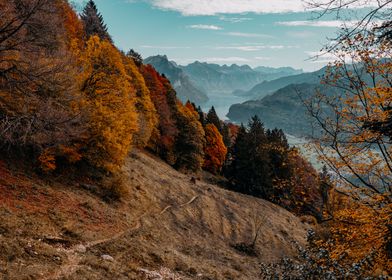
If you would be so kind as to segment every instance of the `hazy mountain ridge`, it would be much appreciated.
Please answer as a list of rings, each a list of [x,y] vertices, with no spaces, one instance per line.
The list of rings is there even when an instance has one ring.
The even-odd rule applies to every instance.
[[[144,61],[145,64],[150,64],[159,72],[167,77],[171,82],[173,86],[177,93],[177,97],[182,101],[185,102],[189,100],[198,104],[205,104],[208,100],[207,94],[195,85],[184,72],[182,69],[177,66],[177,64],[168,60],[167,56],[158,55],[146,58]]]
[[[266,95],[274,93],[274,92],[291,84],[299,84],[303,83],[312,84],[320,84],[320,78],[325,74],[326,66],[318,71],[305,73],[283,77],[270,81],[265,81],[255,86],[250,90],[246,92],[241,93],[242,96],[247,96],[251,99],[260,99],[266,96]]]
[[[248,65],[239,65],[235,64],[229,65],[220,65],[197,61],[185,66],[178,65],[175,61],[171,61],[164,55],[150,56],[144,60],[144,64],[150,64],[160,72],[166,75],[173,85],[177,92],[179,98],[183,101],[190,100],[198,104],[202,104],[209,100],[207,96],[220,95],[230,95],[232,94],[241,95],[246,91],[251,89],[256,85],[262,82],[273,80],[278,78],[285,77],[302,73],[302,70],[298,70],[290,67],[284,67],[276,68],[260,66],[253,69]]]
[[[251,116],[258,115],[267,127],[273,128],[275,127],[282,128],[285,132],[298,137],[308,136],[318,132],[312,130],[312,121],[303,103],[303,101],[312,97],[317,92],[330,96],[336,95],[343,90],[333,86],[321,85],[320,81],[326,72],[327,67],[324,67],[317,71],[282,78],[268,82],[264,82],[254,87],[249,93],[253,99],[239,104],[235,104],[230,107],[227,117],[233,121],[246,123]],[[361,79],[371,87],[373,79],[359,68],[357,69],[361,75]]]
[[[253,69],[247,65],[240,66],[235,64],[229,65],[223,65],[203,63],[197,61],[186,66],[180,66],[189,76],[194,83],[208,92],[230,93],[238,91],[246,91],[250,89],[255,85],[264,81],[275,79],[284,76],[292,75],[303,71],[301,70],[297,70],[289,67],[285,68],[280,68],[260,67]]]
[[[228,115],[229,119],[238,122],[247,123],[248,119],[257,114],[268,128],[278,127],[282,129],[287,133],[297,136],[304,136],[309,134],[312,132],[311,121],[301,100],[301,98],[306,99],[313,95],[318,85],[304,83],[302,84],[292,84],[276,91],[273,95],[269,95],[260,100],[253,100],[247,101],[241,104],[235,104],[231,106]]]

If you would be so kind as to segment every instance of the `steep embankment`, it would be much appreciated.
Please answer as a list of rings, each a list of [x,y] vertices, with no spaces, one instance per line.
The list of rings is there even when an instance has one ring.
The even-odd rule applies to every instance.
[[[228,191],[201,181],[192,184],[189,176],[179,173],[161,161],[143,152],[134,152],[125,165],[126,176],[125,181],[130,190],[130,196],[120,203],[108,204],[83,188],[80,182],[63,184],[61,178],[47,181],[9,169],[4,162],[0,166],[0,278],[11,279],[257,279],[260,262],[270,262],[285,256],[294,256],[296,252],[293,240],[304,246],[307,225],[301,223],[299,219],[283,209],[266,201]],[[259,256],[249,256],[234,249],[233,245],[251,241],[258,223],[262,226],[255,246]],[[155,278],[158,274],[167,275],[162,278]]]

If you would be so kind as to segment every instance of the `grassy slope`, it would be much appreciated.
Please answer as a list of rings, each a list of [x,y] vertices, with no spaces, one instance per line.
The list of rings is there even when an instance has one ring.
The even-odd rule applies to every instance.
[[[11,279],[153,279],[155,272],[166,276],[162,279],[257,279],[259,262],[272,262],[283,256],[292,256],[296,253],[291,241],[296,241],[303,245],[305,241],[306,227],[300,220],[285,210],[266,201],[228,191],[201,181],[192,184],[189,176],[179,173],[161,161],[139,150],[131,155],[124,168],[128,178],[125,178],[130,189],[130,196],[120,203],[108,204],[78,186],[80,182],[60,183],[53,180],[47,181],[10,170],[4,163],[0,163],[0,278]],[[253,225],[259,221],[262,225],[256,247],[258,252],[258,257],[247,256],[235,250],[231,245],[243,242],[250,242],[254,233]],[[107,261],[100,258],[104,253],[112,256],[115,261]]]

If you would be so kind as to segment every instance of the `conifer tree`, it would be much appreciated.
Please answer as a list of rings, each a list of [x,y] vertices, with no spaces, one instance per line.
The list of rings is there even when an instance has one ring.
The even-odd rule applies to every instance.
[[[231,139],[230,130],[227,124],[223,123],[222,130],[222,134],[221,132],[223,139],[224,143],[226,147],[230,147],[232,143]]]
[[[203,127],[206,125],[206,119],[205,115],[200,106],[198,106],[197,109],[197,111],[199,115],[199,120]]]
[[[112,43],[112,39],[108,32],[106,24],[105,24],[102,16],[99,12],[93,0],[89,0],[89,1],[86,5],[81,15],[81,18],[84,24],[85,31],[87,36],[89,37],[95,35],[97,35],[102,40],[106,40]]]
[[[220,133],[222,133],[222,127],[221,122],[215,110],[214,106],[212,106],[207,115],[206,119],[206,123],[213,124],[214,124],[216,128],[217,128]]]
[[[143,63],[143,59],[141,55],[142,54],[140,54],[133,49],[130,49],[127,53],[126,55],[134,60],[135,64],[140,67]]]
[[[250,162],[250,150],[248,144],[248,134],[245,127],[242,123],[238,131],[235,143],[231,149],[231,151],[233,158],[231,163],[226,172],[226,176],[234,185],[237,191],[246,192],[246,182],[244,181],[252,175],[252,171],[249,166]]]

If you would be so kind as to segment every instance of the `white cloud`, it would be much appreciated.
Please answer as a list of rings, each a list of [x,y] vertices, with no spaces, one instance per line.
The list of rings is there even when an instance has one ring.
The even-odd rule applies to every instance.
[[[222,64],[244,63],[248,63],[253,61],[247,58],[241,57],[232,56],[234,57],[209,57],[189,58],[177,58],[173,60],[182,65],[190,63],[197,61],[204,62]]]
[[[151,49],[160,49],[164,50],[181,49],[189,49],[192,47],[186,46],[162,46],[146,45],[141,45],[140,48]]]
[[[309,38],[315,36],[316,34],[312,32],[306,31],[291,31],[293,32],[288,32],[287,35],[293,38],[302,38],[300,39]]]
[[[360,24],[360,22],[356,21],[331,20],[329,21],[316,21],[318,20],[313,21],[309,20],[310,21],[290,21],[276,22],[277,25],[285,26],[304,27],[302,26],[313,27],[324,27],[331,28],[344,27],[351,28],[356,26]],[[378,25],[383,22],[381,21],[372,21],[372,24],[374,24]]]
[[[250,52],[254,51],[258,51],[266,49],[271,49],[276,50],[287,49],[298,48],[298,46],[286,45],[266,45],[260,44],[262,45],[253,45],[233,46],[222,46],[214,47],[214,49],[219,50],[236,50]]]
[[[155,7],[166,10],[171,10],[179,12],[184,15],[188,16],[195,15],[205,15],[228,14],[236,14],[253,12],[256,13],[271,13],[294,12],[299,12],[304,11],[305,8],[301,0],[196,0],[152,0],[152,3]]]
[[[189,28],[196,29],[213,30],[221,30],[224,28],[214,25],[197,24],[196,25],[192,25],[186,26]]]
[[[279,22],[275,23],[278,25],[287,26],[297,26],[322,27],[334,27],[332,28],[340,27],[345,25],[347,26],[351,26],[355,24],[355,23],[356,22],[352,21],[330,20],[332,21],[287,21]]]
[[[186,16],[201,15],[233,14],[250,13],[279,13],[298,12],[302,12],[306,10],[306,4],[301,0],[150,0],[155,7],[165,10],[177,11]],[[353,8],[360,8],[378,5],[376,0],[362,0],[359,1],[361,5],[350,4],[349,6]]]
[[[271,57],[264,57],[258,56],[254,58],[257,60],[266,61],[271,60]]]
[[[252,33],[234,32],[229,32],[224,34],[237,37],[252,38],[272,38],[274,37],[266,34]]]
[[[230,17],[223,16],[219,17],[219,19],[226,22],[235,23],[239,23],[247,21],[249,21],[253,20],[253,18],[245,17]]]
[[[207,62],[217,63],[221,62],[226,63],[245,62],[244,63],[251,61],[247,58],[241,57],[205,57],[207,58],[203,58],[199,60]]]
[[[315,63],[326,64],[337,60],[337,56],[333,54],[325,52],[315,51],[305,51],[305,54],[307,54],[311,63]]]

